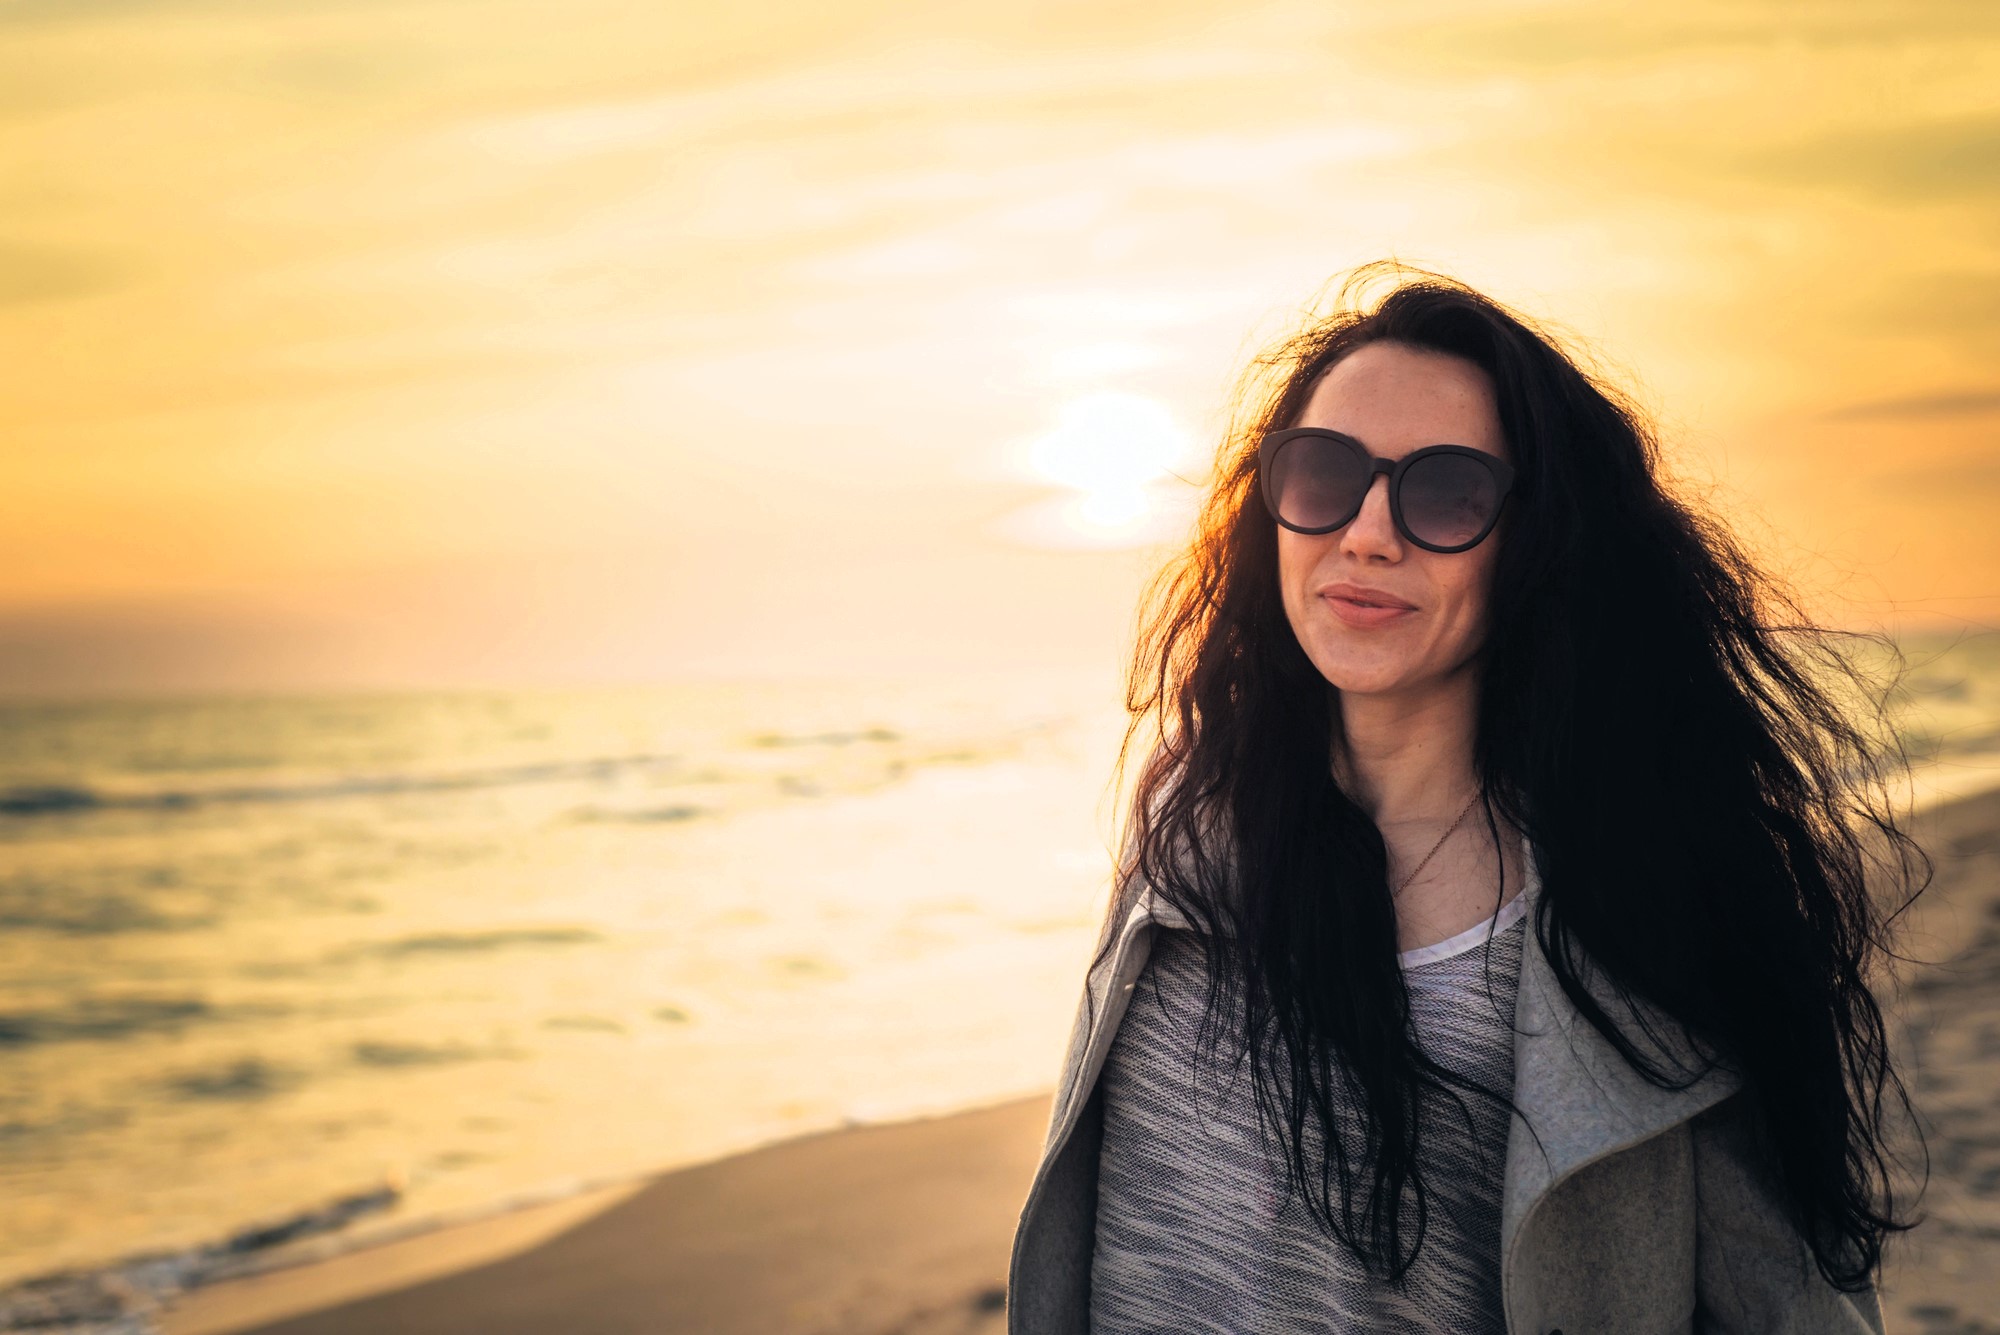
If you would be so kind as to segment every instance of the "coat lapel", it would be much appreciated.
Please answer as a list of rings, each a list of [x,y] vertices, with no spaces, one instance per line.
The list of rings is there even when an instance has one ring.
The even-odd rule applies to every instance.
[[[1662,1089],[1637,1072],[1570,1000],[1543,951],[1531,916],[1526,922],[1516,1003],[1514,1100],[1520,1115],[1511,1119],[1502,1200],[1501,1247],[1503,1274],[1508,1272],[1525,1223],[1548,1194],[1567,1177],[1594,1162],[1668,1130],[1721,1101],[1740,1086],[1737,1077],[1720,1067],[1709,1070],[1683,1089]],[[1584,985],[1640,1052],[1662,1062],[1663,1069],[1701,1070],[1681,1028],[1656,1010],[1646,1010],[1661,1041],[1652,1041],[1638,1024],[1633,1007],[1619,1000],[1607,981],[1585,961]],[[1529,893],[1540,888],[1530,849]]]
[[[1146,884],[1120,924],[1113,949],[1089,970],[1079,1003],[1045,1143],[1044,1170],[1072,1126],[1097,1081],[1133,987],[1149,956],[1156,915],[1173,912]]]

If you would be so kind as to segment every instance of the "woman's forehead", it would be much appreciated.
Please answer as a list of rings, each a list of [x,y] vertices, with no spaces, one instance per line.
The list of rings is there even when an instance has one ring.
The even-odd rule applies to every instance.
[[[1462,358],[1393,342],[1369,343],[1342,358],[1318,377],[1296,425],[1340,430],[1359,439],[1379,456],[1392,457],[1427,444],[1456,442],[1505,456],[1505,444],[1491,382],[1482,368]]]

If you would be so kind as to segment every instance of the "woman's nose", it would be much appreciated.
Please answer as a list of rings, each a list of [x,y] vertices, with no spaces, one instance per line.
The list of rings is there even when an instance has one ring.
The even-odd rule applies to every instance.
[[[1342,549],[1357,556],[1378,555],[1400,555],[1402,551],[1401,537],[1395,528],[1389,505],[1389,480],[1387,474],[1378,474],[1372,480],[1360,511],[1340,532]]]

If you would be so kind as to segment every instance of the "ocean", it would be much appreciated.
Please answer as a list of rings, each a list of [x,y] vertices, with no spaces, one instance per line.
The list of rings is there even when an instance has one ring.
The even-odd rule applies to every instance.
[[[219,1243],[296,1235],[333,1202],[348,1234],[455,1217],[705,1159],[816,1129],[975,1105],[1045,1088],[1069,1022],[1075,968],[1091,943],[1109,867],[1106,787],[1122,721],[1116,681],[1053,675],[877,687],[797,683],[5,705],[0,720],[0,1282],[149,1255],[198,1268]]]
[[[883,683],[715,683],[616,688],[5,703],[0,721],[0,1287],[59,1272],[167,1292],[304,1238],[352,1242],[573,1193],[823,1128],[971,1107],[1048,1088],[1054,1076],[1108,884],[1121,693],[1108,671]],[[1926,797],[2000,783],[2000,633],[1912,637],[1894,718]]]

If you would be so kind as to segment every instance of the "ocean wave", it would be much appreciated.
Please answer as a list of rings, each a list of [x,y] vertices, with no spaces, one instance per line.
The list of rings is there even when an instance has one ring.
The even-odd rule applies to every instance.
[[[53,1115],[37,1119],[18,1117],[0,1120],[0,1155],[19,1152],[25,1147],[34,1147],[69,1136],[123,1126],[132,1121],[131,1109],[66,1103]]]
[[[866,742],[892,742],[902,740],[901,734],[887,728],[873,727],[859,730],[790,735],[777,733],[764,733],[751,738],[754,745],[765,748],[813,746],[843,746]]]
[[[635,775],[670,775],[683,781],[752,778],[759,766],[744,774],[716,773],[713,756],[700,767],[682,753],[648,753],[569,760],[554,760],[444,772],[343,775],[293,781],[150,789],[72,782],[0,785],[0,819],[50,818],[119,811],[172,813],[231,806],[328,801],[359,797],[457,791],[562,782],[611,781]],[[1050,718],[1015,728],[977,743],[947,744],[888,760],[882,778],[892,782],[920,766],[976,764],[1011,755],[1026,737],[1051,731],[1063,721]],[[916,740],[884,726],[806,734],[760,733],[742,740],[752,750],[801,750],[909,743]],[[587,819],[678,821],[709,813],[694,806],[672,805],[646,810],[585,809]],[[822,796],[828,780],[809,775],[780,776],[787,796]]]
[[[414,955],[477,953],[514,947],[586,944],[603,940],[603,934],[586,928],[501,928],[486,931],[426,933],[355,945],[336,952],[329,959],[340,960],[358,957],[400,958]]]
[[[628,1032],[627,1027],[617,1020],[601,1016],[572,1014],[551,1016],[542,1021],[542,1027],[550,1029],[623,1034]]]
[[[359,796],[444,791],[538,783],[612,779],[634,772],[674,771],[686,762],[675,754],[642,754],[571,761],[553,761],[446,773],[349,776],[309,782],[150,791],[108,790],[76,785],[28,785],[0,789],[0,816],[29,817],[110,810],[181,811],[219,805],[327,800]]]
[[[176,1032],[193,1024],[242,1019],[267,1019],[290,1013],[291,1008],[271,1003],[241,1003],[221,1007],[199,996],[134,996],[87,999],[63,1008],[0,1012],[0,1049],[62,1042],[121,1039],[144,1033]]]
[[[38,892],[40,887],[0,881],[0,930],[25,929],[49,931],[75,936],[95,936],[137,931],[171,932],[197,930],[213,926],[219,920],[214,913],[169,913],[129,895],[114,893],[74,893],[64,897]]]
[[[296,1088],[305,1078],[302,1071],[254,1056],[246,1056],[214,1065],[175,1073],[164,1081],[164,1089],[172,1098],[188,1101],[255,1101]]]
[[[480,1047],[458,1043],[426,1044],[403,1041],[365,1040],[353,1043],[349,1054],[357,1064],[374,1067],[391,1068],[427,1066],[496,1059],[522,1059],[530,1054],[514,1048]]]
[[[706,808],[685,804],[676,804],[663,807],[637,808],[618,808],[598,806],[579,808],[571,813],[571,819],[588,822],[657,823],[677,823],[693,820],[708,814]]]
[[[155,1321],[173,1296],[197,1285],[255,1268],[255,1261],[272,1249],[317,1235],[336,1232],[359,1218],[391,1209],[404,1195],[399,1185],[387,1182],[266,1223],[250,1225],[215,1243],[179,1251],[149,1253],[100,1268],[69,1270],[32,1278],[0,1291],[0,1331],[45,1331],[90,1332],[94,1335],[136,1335],[157,1329]]]

